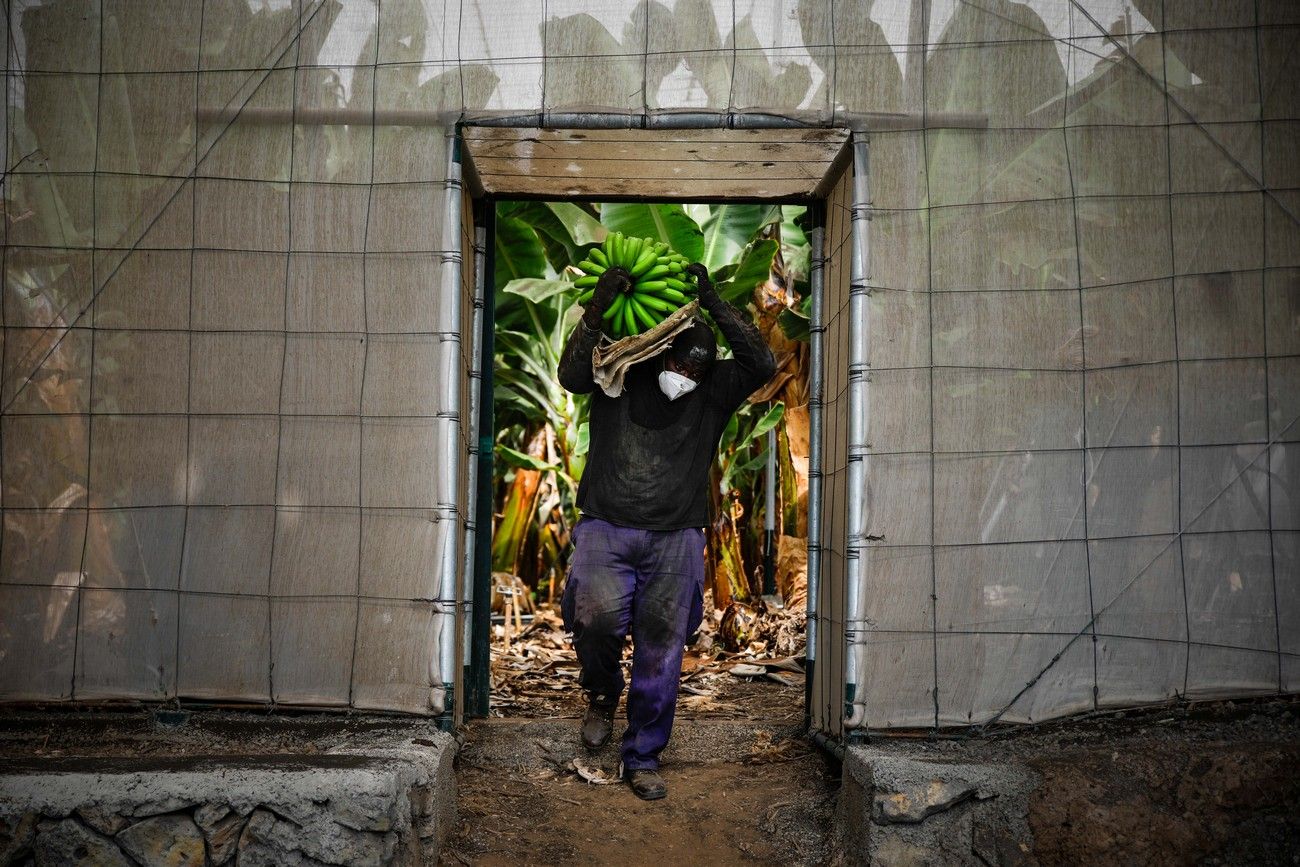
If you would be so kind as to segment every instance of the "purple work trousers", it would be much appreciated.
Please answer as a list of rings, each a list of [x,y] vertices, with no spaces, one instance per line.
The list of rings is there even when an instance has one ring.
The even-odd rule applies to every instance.
[[[630,631],[633,641],[633,661],[627,701],[628,725],[622,741],[622,759],[625,769],[657,768],[659,755],[669,740],[674,719],[685,640],[701,625],[704,570],[704,531],[696,528],[668,531],[639,530],[584,516],[574,528],[575,551],[560,606],[566,630],[573,632],[573,641],[582,670],[580,683],[596,705],[616,705],[625,685],[620,661],[625,640]]]

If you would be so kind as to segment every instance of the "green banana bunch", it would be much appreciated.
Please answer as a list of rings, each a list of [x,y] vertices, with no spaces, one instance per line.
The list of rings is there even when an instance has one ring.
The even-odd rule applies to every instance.
[[[609,268],[621,267],[630,273],[632,282],[628,290],[616,298],[605,312],[602,330],[617,339],[639,334],[659,324],[669,315],[692,300],[697,288],[693,278],[684,270],[691,260],[669,248],[667,244],[648,238],[628,238],[619,232],[609,233],[602,246],[590,248],[587,258],[577,265],[584,274],[573,282],[579,291],[578,304],[585,305],[591,300],[598,278]]]

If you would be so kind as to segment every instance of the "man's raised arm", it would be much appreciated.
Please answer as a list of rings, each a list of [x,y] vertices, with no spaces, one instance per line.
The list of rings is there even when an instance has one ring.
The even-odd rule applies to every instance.
[[[558,367],[558,379],[564,388],[573,393],[590,393],[596,388],[592,372],[592,354],[600,338],[603,315],[617,295],[630,285],[630,277],[627,271],[621,268],[610,268],[601,277],[578,325],[571,334],[562,351]]]
[[[774,375],[776,369],[775,360],[764,339],[747,315],[722,299],[710,281],[707,269],[696,262],[685,269],[695,277],[699,288],[698,295],[701,305],[710,315],[730,344],[735,364],[720,367],[721,380],[718,384],[720,399],[737,405]]]

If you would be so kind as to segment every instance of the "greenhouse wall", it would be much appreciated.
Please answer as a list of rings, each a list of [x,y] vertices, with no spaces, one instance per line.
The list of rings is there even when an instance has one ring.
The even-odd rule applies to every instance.
[[[1149,0],[736,0],[657,2],[370,0],[212,0],[180,4],[115,0],[55,0],[7,6],[0,591],[0,699],[194,698],[439,712],[445,705],[437,644],[456,606],[438,589],[463,540],[465,451],[471,290],[448,175],[455,121],[489,114],[626,113],[630,126],[679,110],[717,112],[719,126],[752,111],[860,130],[870,155],[868,322],[860,334],[827,320],[827,384],[847,382],[848,343],[866,347],[869,406],[861,491],[827,476],[826,549],[861,558],[860,609],[849,613],[844,586],[823,585],[823,619],[850,635],[866,727],[952,726],[1037,720],[1105,706],[1285,691],[1300,687],[1300,166],[1297,161],[1300,6],[1283,0],[1220,3]],[[833,400],[827,393],[826,455],[849,458]],[[849,223],[845,188],[828,201],[827,239]],[[862,497],[863,526],[849,526],[841,503]]]

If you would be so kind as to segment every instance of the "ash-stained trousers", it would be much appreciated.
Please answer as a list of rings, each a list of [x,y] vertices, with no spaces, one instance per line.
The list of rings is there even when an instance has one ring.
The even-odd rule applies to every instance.
[[[595,704],[616,705],[625,685],[620,660],[625,639],[630,630],[633,641],[633,662],[627,700],[628,725],[621,744],[624,769],[658,768],[658,756],[671,737],[685,641],[701,625],[704,570],[704,530],[696,528],[667,531],[641,530],[619,526],[597,518],[583,517],[573,529],[575,549],[560,606],[565,628],[573,633],[573,642],[582,670],[580,682]]]

